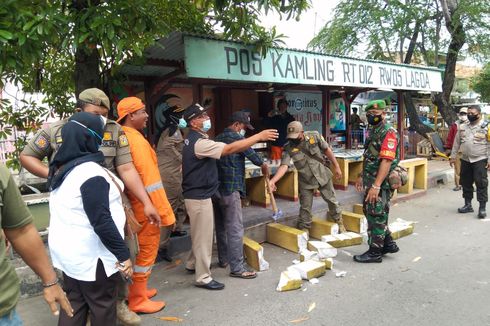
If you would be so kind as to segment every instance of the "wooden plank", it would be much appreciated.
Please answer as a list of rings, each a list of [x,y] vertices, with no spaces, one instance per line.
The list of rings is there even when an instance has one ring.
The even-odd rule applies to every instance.
[[[346,229],[346,230],[351,231],[357,233],[363,233],[367,232],[367,221],[364,215],[346,211],[342,211],[342,217],[344,225]]]
[[[326,242],[333,246],[337,248],[351,246],[358,245],[362,244],[362,236],[358,234],[351,232],[346,232],[348,233],[344,233],[336,235],[330,235],[324,236],[322,237],[322,241]]]
[[[269,266],[268,262],[264,260],[263,253],[263,247],[257,242],[247,237],[243,237],[244,253],[247,264],[253,268],[258,271],[262,271],[267,270]]]
[[[288,271],[290,270],[294,270],[298,271],[301,276],[302,279],[308,280],[319,277],[325,274],[326,267],[325,263],[313,260],[308,260],[288,267]]]
[[[308,241],[308,245],[307,246],[308,250],[312,251],[316,251],[318,254],[318,258],[323,259],[335,257],[337,256],[337,249],[329,244],[325,242],[321,241]]]
[[[363,209],[363,205],[361,204],[354,204],[353,207],[353,212],[357,214],[363,215],[364,214]]]
[[[311,227],[309,231],[309,236],[316,239],[321,239],[321,236],[331,234],[338,234],[339,232],[339,228],[337,223],[332,222],[318,219],[319,218],[313,218],[312,221]]]
[[[297,201],[299,197],[298,179],[297,170],[295,169],[287,172],[276,184],[277,188],[276,193],[279,197],[294,201]]]
[[[307,247],[308,236],[307,232],[303,231],[284,225],[276,223],[268,223],[267,226],[267,242],[271,243],[285,249],[298,253]]]
[[[265,177],[261,176],[257,177],[249,178],[245,179],[246,185],[247,196],[251,202],[262,207],[267,207],[270,203],[270,199],[267,193],[266,188],[265,181]]]
[[[276,286],[276,291],[280,292],[293,290],[301,288],[302,284],[302,280],[301,276],[298,271],[294,270],[289,270],[287,271],[283,271],[280,276],[280,280],[277,287]]]

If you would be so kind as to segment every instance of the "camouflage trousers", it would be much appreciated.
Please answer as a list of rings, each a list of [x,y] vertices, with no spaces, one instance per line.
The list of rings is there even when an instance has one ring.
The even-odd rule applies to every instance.
[[[392,194],[391,190],[387,189],[381,189],[378,196],[378,200],[373,204],[366,202],[365,199],[370,188],[367,188],[363,198],[363,211],[368,223],[368,234],[369,238],[368,242],[371,247],[379,248],[383,248],[384,244],[384,240],[386,236],[391,234],[391,233],[388,227],[388,222],[390,201]]]

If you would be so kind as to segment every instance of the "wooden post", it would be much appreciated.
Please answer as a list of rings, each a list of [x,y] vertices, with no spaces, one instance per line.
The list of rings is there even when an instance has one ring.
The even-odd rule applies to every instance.
[[[404,160],[405,158],[404,137],[404,127],[405,123],[404,118],[405,114],[404,113],[403,95],[402,91],[397,91],[398,110],[397,111],[397,129],[399,136],[400,141],[399,148],[400,160]]]
[[[346,92],[342,92],[342,98],[346,107],[345,117],[346,125],[345,133],[346,135],[346,143],[345,147],[346,149],[350,149],[352,147],[351,144],[350,125],[350,102],[347,96]]]
[[[146,110],[149,116],[148,119],[147,136],[146,134],[147,141],[148,139],[151,145],[153,142],[153,136],[155,132],[155,117],[154,106],[152,102],[151,101],[151,96],[153,89],[152,84],[153,86],[153,83],[151,79],[145,79],[144,82],[144,88],[145,100],[144,98]]]

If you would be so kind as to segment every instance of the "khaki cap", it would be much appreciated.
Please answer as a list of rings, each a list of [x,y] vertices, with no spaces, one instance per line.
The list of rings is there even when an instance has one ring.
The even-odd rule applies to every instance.
[[[294,139],[298,138],[299,134],[303,131],[303,127],[301,123],[297,121],[292,121],[294,122],[290,122],[287,127],[287,138],[290,139]]]
[[[101,90],[97,88],[88,88],[90,89],[86,89],[79,94],[78,99],[93,105],[107,107],[105,108],[110,109],[110,101],[107,95]]]

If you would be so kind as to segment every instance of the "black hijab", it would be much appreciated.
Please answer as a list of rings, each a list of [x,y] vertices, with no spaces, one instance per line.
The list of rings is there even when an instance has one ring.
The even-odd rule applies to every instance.
[[[102,119],[99,115],[85,112],[81,112],[73,115],[61,129],[62,144],[55,156],[49,165],[49,172],[47,185],[50,191],[54,190],[61,185],[64,179],[72,170],[76,166],[86,162],[95,162],[101,164],[104,162],[104,155],[99,149],[102,142],[104,127]]]

